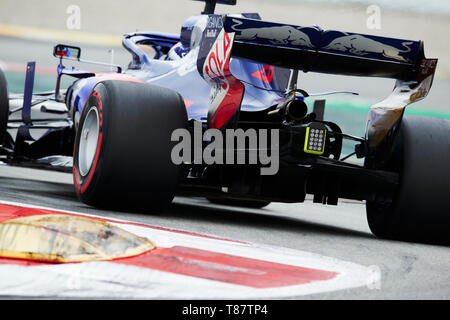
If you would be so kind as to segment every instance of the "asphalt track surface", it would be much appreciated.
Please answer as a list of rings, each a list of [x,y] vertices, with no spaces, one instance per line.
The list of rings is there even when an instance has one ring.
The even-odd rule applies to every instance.
[[[297,297],[292,295],[291,299],[450,299],[450,252],[449,247],[381,240],[374,237],[368,228],[365,217],[364,203],[352,201],[341,201],[337,207],[314,204],[309,200],[302,204],[286,204],[274,203],[263,209],[250,209],[210,204],[205,198],[175,198],[174,202],[163,214],[157,215],[150,213],[139,214],[135,213],[98,210],[78,201],[73,187],[71,174],[2,165],[0,169],[0,200],[9,201],[97,215],[115,219],[123,219],[135,222],[231,239],[239,241],[258,243],[310,252],[359,264],[379,268],[381,275],[379,285],[375,287],[364,287]]]
[[[379,269],[381,273],[380,284],[378,288],[363,287],[303,296],[291,296],[295,299],[450,299],[450,251],[448,247],[391,241],[377,239],[370,233],[365,216],[365,206],[363,202],[341,200],[338,206],[325,206],[314,204],[309,200],[302,204],[286,204],[274,203],[263,209],[250,209],[209,204],[205,198],[176,198],[171,206],[161,215],[131,213],[99,210],[85,205],[77,200],[72,183],[72,175],[65,173],[14,167],[0,165],[0,200],[99,215],[105,217],[130,221],[226,238],[241,241],[306,251],[366,266],[373,266]],[[21,55],[15,55],[9,50],[2,50],[2,61],[21,62],[28,60],[30,55],[44,58],[43,65],[54,65],[55,61],[44,46],[33,42],[33,51],[20,50]],[[27,41],[2,38],[2,49],[9,48],[26,47]],[[96,53],[108,56],[105,52],[92,47],[90,59],[96,60]],[[121,62],[121,55],[117,53],[116,58]]]

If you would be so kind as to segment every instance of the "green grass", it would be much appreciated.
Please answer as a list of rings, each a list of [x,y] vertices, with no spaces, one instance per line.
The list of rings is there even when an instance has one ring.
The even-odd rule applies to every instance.
[[[359,113],[367,114],[369,110],[371,105],[369,102],[361,100],[357,101],[346,101],[331,99],[327,100],[327,105],[326,110],[334,109],[338,110],[342,112]],[[438,111],[431,106],[422,107],[418,107],[411,105],[406,108],[405,114],[415,115],[419,115],[449,119],[450,119],[450,112],[446,112]]]

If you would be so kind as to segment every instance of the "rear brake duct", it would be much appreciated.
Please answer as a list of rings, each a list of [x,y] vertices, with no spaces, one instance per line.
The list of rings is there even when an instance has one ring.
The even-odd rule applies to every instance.
[[[391,129],[394,125],[402,116],[406,106],[417,101],[424,99],[427,95],[431,88],[437,64],[437,59],[427,59],[423,58],[421,62],[416,78],[411,81],[397,80],[392,93],[384,100],[371,106],[368,116],[368,126],[367,131],[369,146],[377,146]]]

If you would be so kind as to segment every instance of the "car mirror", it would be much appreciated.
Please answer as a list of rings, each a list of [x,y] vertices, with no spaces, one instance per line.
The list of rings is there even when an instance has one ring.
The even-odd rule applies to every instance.
[[[81,55],[81,48],[79,47],[72,46],[60,44],[59,44],[54,47],[53,55],[56,57],[61,58],[66,58],[79,60]]]

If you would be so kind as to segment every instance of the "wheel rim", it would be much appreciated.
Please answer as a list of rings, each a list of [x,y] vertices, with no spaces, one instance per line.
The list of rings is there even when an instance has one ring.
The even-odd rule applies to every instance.
[[[93,163],[96,154],[99,135],[99,117],[97,109],[94,105],[89,111],[82,125],[80,133],[81,135],[79,144],[78,161],[79,172],[81,176],[86,176],[89,172]]]

